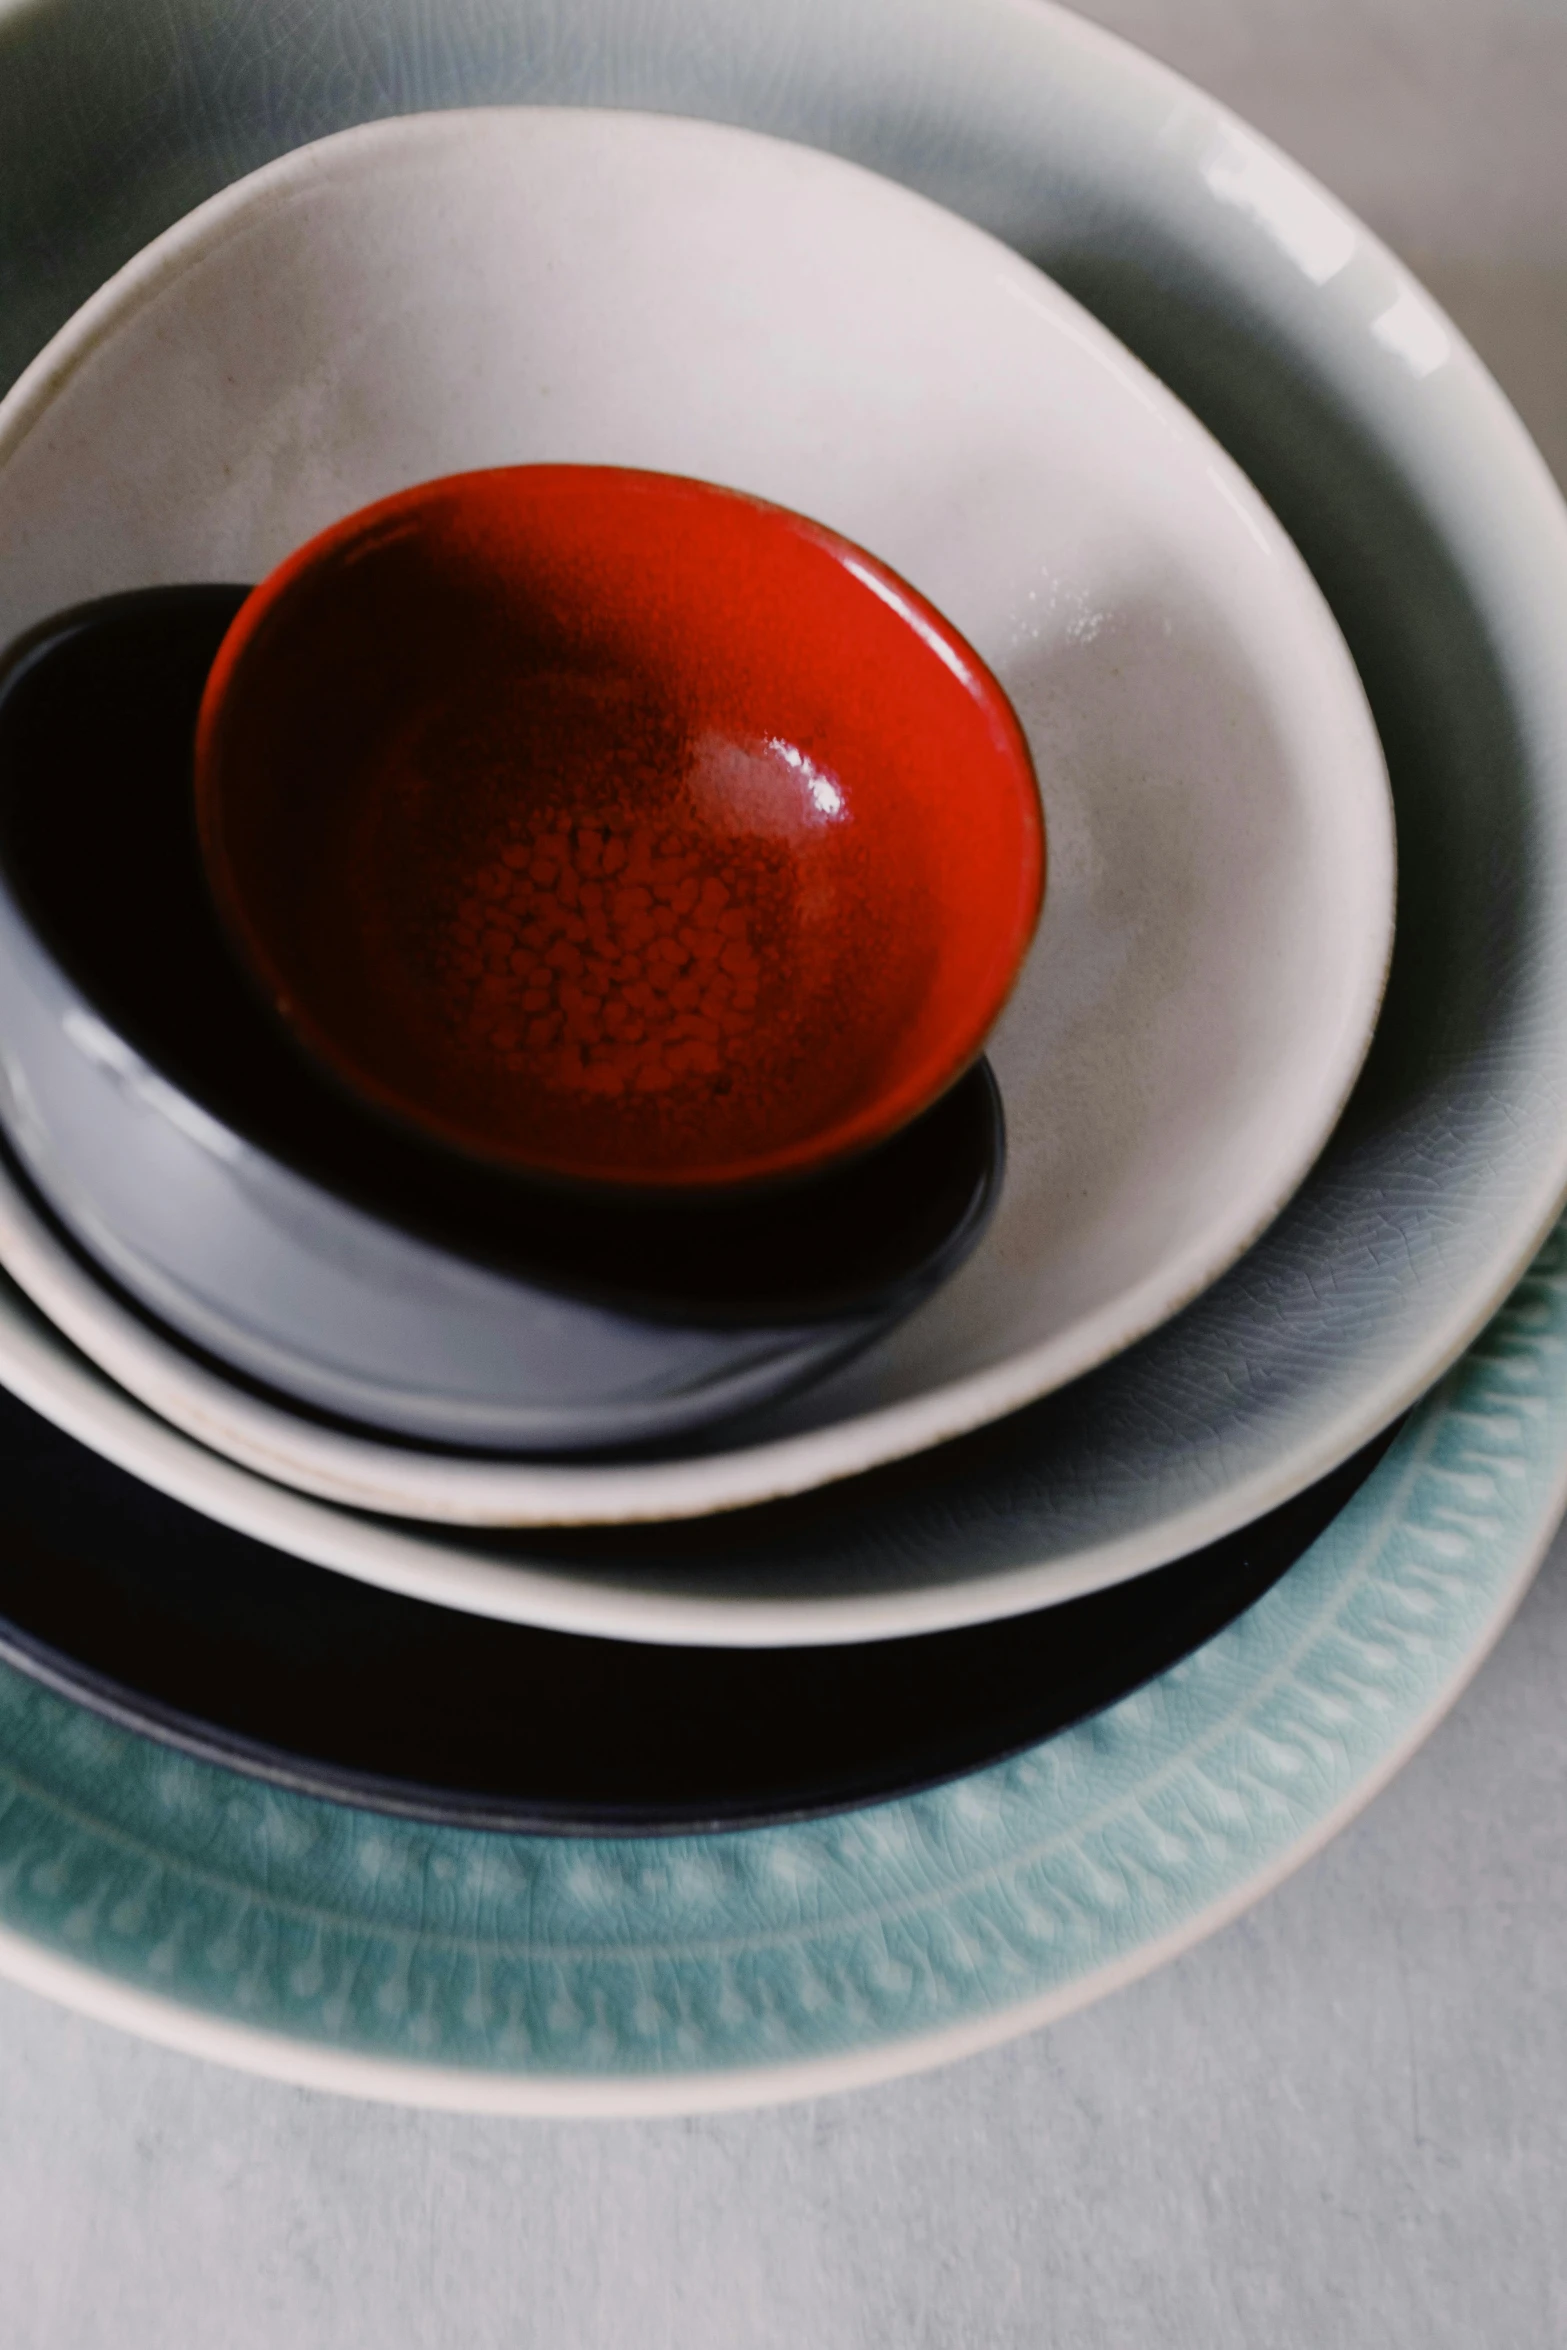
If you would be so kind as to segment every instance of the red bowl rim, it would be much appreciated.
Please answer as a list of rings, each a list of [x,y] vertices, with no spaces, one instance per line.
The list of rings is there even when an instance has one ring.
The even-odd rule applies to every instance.
[[[613,1191],[715,1189],[803,1178],[883,1143],[931,1106],[974,1064],[1017,985],[1043,906],[1047,862],[1043,813],[1032,752],[1009,697],[977,651],[927,598],[880,559],[833,529],[778,503],[701,478],[641,468],[561,463],[480,467],[425,480],[355,509],[294,549],[250,592],[225,635],[206,680],[194,740],[194,791],[197,832],[210,890],[239,959],[286,1027],[353,1098],[478,1163],[541,1180]],[[822,548],[901,618],[981,705],[1001,742],[992,768],[1007,771],[1016,789],[1021,820],[1015,894],[996,910],[1006,951],[996,959],[1004,978],[961,1028],[947,1031],[898,1083],[812,1136],[744,1159],[675,1170],[618,1172],[520,1152],[488,1148],[472,1133],[364,1072],[292,993],[262,934],[253,926],[222,840],[217,769],[220,731],[232,686],[259,630],[299,581],[366,531],[415,511],[433,495],[511,474],[606,477],[723,499],[779,521]]]

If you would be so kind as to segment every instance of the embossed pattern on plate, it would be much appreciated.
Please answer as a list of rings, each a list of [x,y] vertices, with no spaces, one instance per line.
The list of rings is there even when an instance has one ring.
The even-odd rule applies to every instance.
[[[1194,1656],[1097,1719],[1014,1761],[942,1789],[847,1817],[707,1838],[595,1841],[499,1836],[391,1820],[258,1786],[115,1729],[8,1670],[0,1672],[0,1968],[74,2004],[203,2054],[344,2091],[479,2110],[585,2113],[681,2110],[803,2095],[937,2063],[1047,2020],[1144,1971],[1233,1915],[1316,1849],[1384,1783],[1459,1692],[1520,1598],[1558,1518],[1567,1459],[1567,1227],[1562,1227],[1486,1334],[1420,1410],[1335,1525],[1263,1601]]]

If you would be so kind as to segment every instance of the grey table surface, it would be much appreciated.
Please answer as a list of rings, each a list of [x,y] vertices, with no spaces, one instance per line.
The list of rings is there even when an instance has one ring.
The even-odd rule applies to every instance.
[[[468,2120],[361,2105],[251,2080],[140,2044],[0,1985],[0,2350],[445,2350],[939,2350],[1336,2349],[1548,2350],[1567,2330],[1567,1540],[1559,1540],[1512,1630],[1447,1722],[1371,1812],[1255,1912],[1158,1975],[1047,2031],[939,2074],[811,2105],[685,2123],[555,2124]],[[1318,171],[1417,266],[1480,348],[1567,480],[1567,0],[1096,0],[1090,12],[1219,92]]]

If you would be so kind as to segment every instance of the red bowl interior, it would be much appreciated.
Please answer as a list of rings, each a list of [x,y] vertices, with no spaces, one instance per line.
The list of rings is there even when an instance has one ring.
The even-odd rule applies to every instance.
[[[350,516],[296,552],[247,598],[214,663],[197,728],[197,811],[208,874],[232,936],[296,1035],[355,1091],[453,1145],[519,1168],[612,1183],[715,1185],[801,1172],[885,1137],[933,1101],[977,1054],[1012,985],[1038,917],[1044,874],[1043,824],[1029,751],[1009,703],[976,654],[919,595],[871,557],[816,524],[748,497],[686,479],[611,468],[534,465],[428,482]]]

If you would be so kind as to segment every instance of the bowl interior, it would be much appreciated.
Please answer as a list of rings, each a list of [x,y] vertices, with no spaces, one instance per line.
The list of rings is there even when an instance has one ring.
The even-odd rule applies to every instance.
[[[1236,466],[1127,352],[1036,270],[950,214],[833,158],[710,124],[544,108],[392,120],[289,157],[214,201],[112,284],[16,391],[0,424],[0,519],[16,552],[0,577],[0,627],[17,628],[78,600],[161,582],[257,578],[342,515],[426,479],[498,465],[607,463],[713,480],[815,517],[891,566],[959,629],[999,680],[1023,724],[1040,778],[1052,858],[1048,902],[1020,981],[988,1049],[1006,1104],[1009,1178],[987,1240],[940,1296],[792,1421],[775,1465],[766,1446],[651,1472],[635,1494],[584,1471],[563,1498],[545,1474],[462,1507],[516,1515],[683,1508],[758,1497],[933,1441],[1069,1381],[1170,1316],[1243,1251],[1301,1181],[1343,1105],[1376,1018],[1392,926],[1392,832],[1381,753],[1352,662],[1306,569]],[[376,1486],[394,1508],[449,1507],[417,1461]]]
[[[213,665],[196,742],[197,811],[209,874],[239,947],[298,1036],[370,1100],[487,1159],[603,1182],[714,1185],[805,1170],[882,1139],[926,1106],[978,1051],[1014,980],[1038,914],[1043,832],[1028,748],[999,688],[954,630],[874,559],[798,515],[700,482],[605,466],[522,466],[447,477],[374,504],[304,546],[249,597]]]

